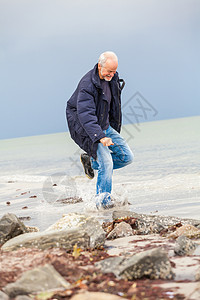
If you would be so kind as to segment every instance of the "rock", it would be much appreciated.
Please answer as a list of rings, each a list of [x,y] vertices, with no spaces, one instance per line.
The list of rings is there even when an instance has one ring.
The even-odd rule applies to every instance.
[[[177,255],[182,256],[188,255],[192,255],[194,251],[195,251],[198,246],[200,247],[200,245],[199,245],[193,241],[188,238],[184,236],[181,236],[177,238],[175,245],[174,251]]]
[[[153,223],[158,223],[165,227],[167,230],[168,226],[171,226],[176,225],[176,224],[181,222],[183,225],[190,224],[200,229],[200,220],[190,219],[182,219],[177,217],[169,216],[152,215],[142,214],[138,214],[134,212],[129,211],[125,211],[119,210],[121,211],[114,211],[113,214],[113,220],[127,217],[131,217],[147,222],[145,223],[151,222],[149,223],[155,222]]]
[[[113,230],[108,234],[107,239],[113,239],[123,237],[129,236],[133,235],[133,231],[131,226],[125,222],[120,222],[122,223],[117,224]]]
[[[4,293],[1,291],[0,292],[0,300],[9,300],[9,299],[8,295]]]
[[[104,222],[102,225],[103,228],[107,234],[107,237],[115,227],[120,223],[126,223],[130,225],[132,229],[132,231],[131,235],[145,235],[155,233],[159,233],[165,229],[165,227],[161,224],[157,222],[151,221],[146,221],[141,219],[137,219],[133,217],[126,217],[122,218],[113,220],[115,221],[109,222]]]
[[[119,269],[122,263],[124,262],[125,258],[120,256],[116,256],[118,257],[110,257],[106,259],[96,262],[95,265],[98,268],[100,268],[102,273],[112,273],[116,276],[118,276],[120,270]]]
[[[39,232],[27,233],[16,237],[6,242],[2,247],[2,251],[11,251],[16,250],[22,247],[29,248],[36,248],[44,250],[45,249],[54,247],[59,248],[63,248],[67,250],[72,250],[75,244],[82,249],[88,249],[90,246],[90,238],[87,233],[82,230],[78,228],[78,229],[65,230],[59,231]]]
[[[77,294],[73,296],[70,300],[122,300],[122,298],[122,297],[112,294],[101,292],[85,292],[83,293]],[[127,298],[123,298],[125,300],[127,300]]]
[[[186,224],[176,229],[176,231],[168,235],[168,238],[176,238],[174,239],[178,238],[178,237],[183,235],[189,238],[200,238],[200,229],[199,229],[194,226],[190,224]]]
[[[140,215],[136,213],[128,211],[121,211],[123,212],[118,211],[114,211],[113,214],[113,220],[115,221],[120,220],[124,220],[125,222],[129,222],[131,217],[132,218],[136,220],[135,221],[133,225],[132,223],[133,234],[136,235],[144,235],[154,233],[160,233],[165,227],[161,224],[157,218],[152,218],[153,216],[144,215]]]
[[[103,273],[114,273],[115,276],[125,279],[132,280],[144,277],[148,277],[151,279],[171,279],[174,277],[174,273],[172,271],[170,262],[166,253],[162,248],[157,248],[138,253],[128,258],[116,257],[106,259],[99,262],[94,265],[100,268]]]
[[[5,293],[9,295],[9,297],[14,297],[18,295],[24,295],[50,290],[61,288],[65,288],[65,289],[70,287],[70,284],[55,270],[53,266],[46,264],[46,265],[39,267],[33,269],[25,272],[22,275],[16,282],[8,284],[4,289],[3,289]]]
[[[153,220],[148,220],[148,221],[141,219],[137,219],[139,220],[136,220],[134,229],[133,233],[136,235],[145,235],[155,233],[160,233],[165,227],[161,224],[160,223]]]
[[[151,279],[171,279],[174,277],[174,273],[172,271],[170,262],[166,253],[163,249],[159,248],[156,248],[138,253],[127,259],[121,264],[121,266],[119,274],[120,277],[130,280],[141,278],[145,276],[145,277],[149,277]]]
[[[0,220],[0,244],[2,244],[6,242],[8,240],[14,237],[24,233],[28,232],[26,227],[15,215],[11,213],[6,213]]]
[[[104,245],[105,241],[106,235],[101,225],[95,218],[91,217],[87,218],[86,217],[85,223],[84,223],[79,227],[83,230],[90,236],[90,248],[98,248]]]
[[[65,229],[78,228],[84,230],[90,237],[90,248],[96,248],[104,245],[105,239],[105,233],[100,224],[96,219],[90,216],[83,215],[74,213],[71,213],[67,215],[63,215],[63,217],[54,224],[47,229],[46,231],[53,230],[61,230]]]

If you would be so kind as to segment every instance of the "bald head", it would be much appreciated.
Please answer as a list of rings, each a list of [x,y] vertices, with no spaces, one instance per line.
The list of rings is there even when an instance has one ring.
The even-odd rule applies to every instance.
[[[118,65],[118,59],[115,53],[110,51],[109,51],[102,53],[99,58],[98,67],[99,75],[100,79],[103,79],[107,81],[111,81],[114,76],[115,72],[116,73]]]

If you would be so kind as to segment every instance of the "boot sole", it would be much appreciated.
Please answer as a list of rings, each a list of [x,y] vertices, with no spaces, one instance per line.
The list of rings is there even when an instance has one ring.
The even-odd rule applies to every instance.
[[[86,172],[86,170],[83,162],[80,155],[80,160],[83,166],[84,171],[86,176],[89,177],[87,178],[91,180],[95,177],[90,177]]]

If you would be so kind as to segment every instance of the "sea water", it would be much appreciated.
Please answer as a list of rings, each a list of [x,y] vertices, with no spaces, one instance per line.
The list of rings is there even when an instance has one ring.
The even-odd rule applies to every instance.
[[[126,209],[139,213],[154,214],[200,219],[200,116],[193,117],[125,125],[122,130],[122,135],[127,141],[134,154],[134,163],[122,169],[114,170],[113,177],[113,196],[118,205],[117,210]],[[111,219],[113,209],[106,211],[96,209],[94,200],[97,174],[93,180],[89,180],[84,174],[80,159],[81,151],[72,140],[68,132],[54,134],[28,137],[0,141],[0,217],[9,212],[24,218],[25,225],[36,226],[43,230],[59,219],[63,214],[74,213],[84,213],[95,216],[101,221]]]

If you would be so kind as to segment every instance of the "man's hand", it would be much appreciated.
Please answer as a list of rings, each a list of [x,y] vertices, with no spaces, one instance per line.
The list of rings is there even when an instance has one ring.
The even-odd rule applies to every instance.
[[[105,137],[101,139],[100,138],[100,142],[104,145],[102,146],[107,146],[114,145],[114,143],[113,143],[111,138]]]

